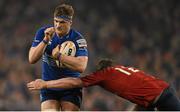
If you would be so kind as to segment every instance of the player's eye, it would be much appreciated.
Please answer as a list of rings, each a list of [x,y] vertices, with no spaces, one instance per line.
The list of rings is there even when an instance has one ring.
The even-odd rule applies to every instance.
[[[55,23],[64,24],[68,22],[63,20],[61,21],[55,20],[54,19]]]
[[[59,21],[59,23],[63,23],[62,24],[67,22],[63,21]]]

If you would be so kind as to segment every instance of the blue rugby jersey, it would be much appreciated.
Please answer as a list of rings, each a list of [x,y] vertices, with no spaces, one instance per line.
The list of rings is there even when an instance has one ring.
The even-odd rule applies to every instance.
[[[76,52],[75,57],[80,56],[88,56],[87,45],[86,41],[80,33],[72,29],[71,29],[69,33],[65,36],[61,37],[61,38],[59,37],[55,34],[52,39],[48,44],[46,48],[42,57],[42,79],[47,81],[48,80],[53,80],[65,77],[79,77],[80,75],[80,73],[69,69],[67,68],[59,68],[56,63],[54,59],[52,57],[51,59],[52,50],[59,44],[61,44],[66,41],[70,41],[74,42],[74,43],[76,47]],[[44,31],[49,27],[42,27],[37,31],[33,41],[32,46],[33,47],[37,46],[43,39],[44,37]]]

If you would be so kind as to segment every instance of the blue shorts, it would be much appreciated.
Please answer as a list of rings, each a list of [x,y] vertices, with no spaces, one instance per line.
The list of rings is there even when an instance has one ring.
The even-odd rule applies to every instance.
[[[40,97],[41,103],[47,100],[53,100],[62,101],[66,101],[70,102],[74,104],[80,108],[80,107],[82,100],[82,89],[80,88],[76,89],[78,88],[74,89],[66,90],[57,91],[59,90],[41,90],[40,95]]]

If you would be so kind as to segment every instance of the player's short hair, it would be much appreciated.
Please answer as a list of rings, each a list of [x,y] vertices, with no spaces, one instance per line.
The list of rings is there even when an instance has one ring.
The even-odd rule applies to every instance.
[[[62,5],[57,6],[54,11],[54,17],[66,16],[70,18],[71,20],[74,14],[74,10],[72,6],[70,5],[64,4],[60,4]]]
[[[97,70],[101,70],[106,68],[109,67],[113,66],[114,63],[112,59],[106,58],[105,59],[101,59],[98,63],[97,67],[96,68]]]

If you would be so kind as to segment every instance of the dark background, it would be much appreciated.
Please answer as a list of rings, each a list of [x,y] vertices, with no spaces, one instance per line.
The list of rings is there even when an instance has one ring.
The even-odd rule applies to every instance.
[[[84,74],[89,73],[94,70],[97,60],[101,57],[107,57],[112,58],[122,65],[134,66],[146,71],[147,72],[167,81],[173,85],[177,91],[177,95],[180,96],[180,36],[180,0],[70,0],[65,2],[70,4],[74,7],[75,13],[73,21],[73,28],[74,28],[82,33],[88,42],[89,58],[88,66]],[[29,92],[26,87],[26,83],[36,78],[40,78],[41,70],[41,62],[31,66],[28,62],[28,52],[37,29],[44,25],[53,23],[53,11],[56,6],[63,2],[59,0],[0,0],[0,110],[40,110],[39,93],[37,92]],[[129,110],[132,108],[133,104],[107,92],[98,87],[93,87],[84,90],[84,98],[82,106],[82,110]]]

